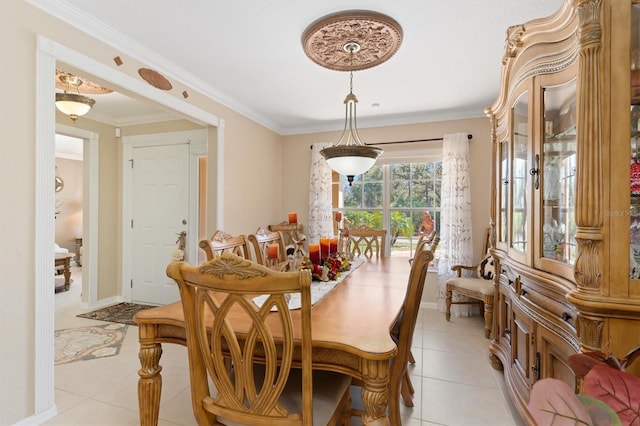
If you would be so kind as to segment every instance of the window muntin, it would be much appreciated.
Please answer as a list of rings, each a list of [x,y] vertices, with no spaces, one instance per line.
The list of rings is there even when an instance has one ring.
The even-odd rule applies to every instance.
[[[429,214],[438,233],[440,226],[440,204],[442,173],[442,161],[429,161],[431,162],[408,163],[377,164],[364,174],[355,177],[352,186],[348,184],[345,176],[337,176],[339,183],[333,187],[340,194],[334,194],[334,210],[343,212],[343,216],[349,220],[352,226],[365,225],[374,228],[382,228],[389,229],[389,244],[391,255],[411,257],[415,248],[423,222],[425,211]]]

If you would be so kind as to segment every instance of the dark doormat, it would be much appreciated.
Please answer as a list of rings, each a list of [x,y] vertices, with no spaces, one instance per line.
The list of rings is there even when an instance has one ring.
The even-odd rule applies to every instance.
[[[122,302],[115,305],[108,306],[103,308],[82,314],[78,314],[77,317],[105,321],[120,323],[131,325],[136,325],[133,320],[134,315],[139,311],[156,307],[152,305],[144,305],[126,302]]]

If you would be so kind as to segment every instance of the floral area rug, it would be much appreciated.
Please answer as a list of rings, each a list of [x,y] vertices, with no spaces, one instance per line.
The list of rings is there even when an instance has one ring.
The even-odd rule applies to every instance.
[[[128,328],[127,324],[105,324],[94,326],[66,329],[55,331],[55,365],[59,365],[82,360],[88,360],[117,355],[120,349]]]
[[[86,313],[77,315],[77,317],[120,323],[131,325],[136,325],[133,319],[134,315],[139,311],[155,307],[151,305],[144,305],[133,303],[123,302]]]

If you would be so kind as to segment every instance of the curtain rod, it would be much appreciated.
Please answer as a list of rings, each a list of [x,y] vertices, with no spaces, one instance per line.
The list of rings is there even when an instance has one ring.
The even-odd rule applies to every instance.
[[[418,139],[414,140],[394,141],[387,142],[373,143],[365,143],[365,145],[377,145],[396,144],[415,143],[420,142],[441,141],[443,140],[443,136],[439,138]],[[470,141],[473,138],[472,134],[468,134],[467,137]]]
[[[377,145],[398,144],[414,143],[423,142],[438,141],[442,141],[444,137],[439,137],[441,138],[436,138],[420,139],[412,140],[394,141],[375,143],[366,143],[364,144],[368,146],[370,145],[374,146]],[[467,137],[470,141],[473,138],[472,134],[468,134]],[[312,148],[312,146],[309,147]]]

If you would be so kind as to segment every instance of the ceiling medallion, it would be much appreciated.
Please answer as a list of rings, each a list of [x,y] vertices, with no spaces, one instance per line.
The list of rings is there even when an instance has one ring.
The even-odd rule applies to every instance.
[[[85,79],[80,79],[78,86],[82,85],[82,92],[85,94],[97,95],[100,94],[107,94],[112,93],[112,90],[104,87],[92,82]],[[56,73],[55,82],[56,88],[63,90],[67,89],[67,81],[70,79],[78,79],[78,77],[70,73],[57,69],[56,68]]]
[[[163,90],[172,90],[172,85],[169,80],[156,71],[146,68],[140,68],[138,71],[139,75],[148,83],[154,87]]]
[[[403,34],[400,25],[390,17],[376,12],[355,10],[336,13],[321,18],[310,25],[305,31],[302,38],[303,49],[308,57],[314,62],[328,69],[342,71],[354,71],[368,69],[383,63],[393,56],[400,46]],[[351,59],[350,52],[344,47],[350,43],[356,43],[360,46],[360,50]]]

